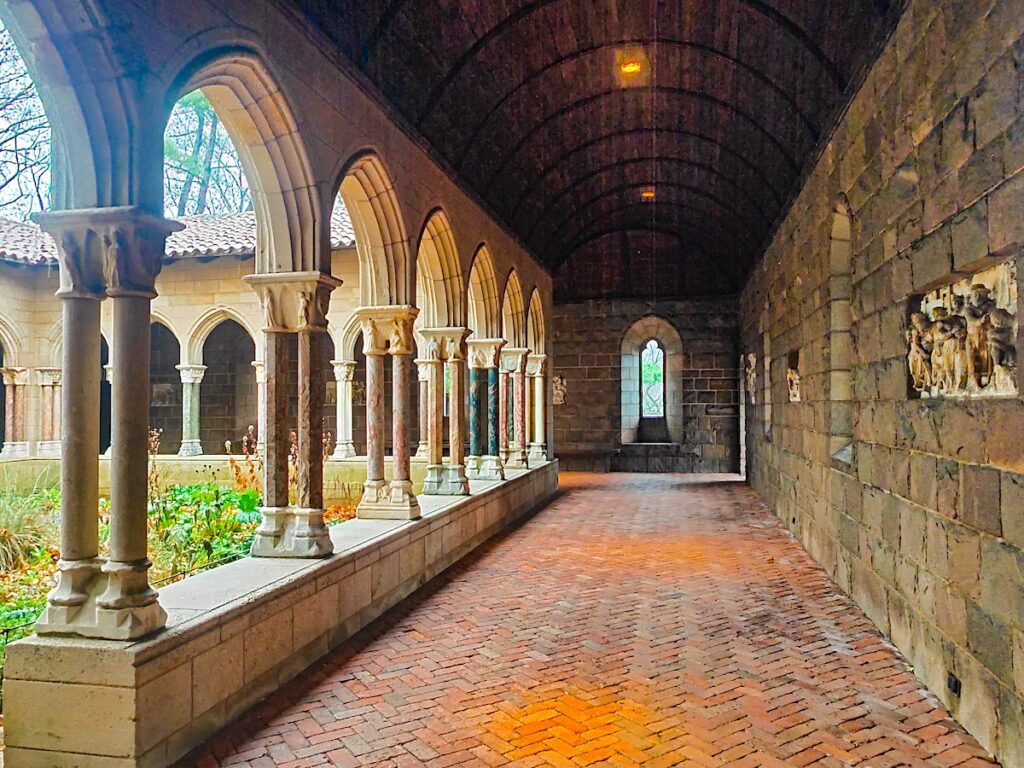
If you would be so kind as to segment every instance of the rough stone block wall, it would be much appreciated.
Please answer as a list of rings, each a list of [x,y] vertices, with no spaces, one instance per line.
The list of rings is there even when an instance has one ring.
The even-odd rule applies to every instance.
[[[170,330],[159,324],[152,324],[151,329],[150,386],[151,395],[149,425],[151,429],[162,430],[160,448],[160,454],[178,453],[182,438],[182,386],[179,372],[176,368],[180,361],[180,349],[177,341]]]
[[[231,441],[233,452],[240,452],[240,441],[250,424],[255,425],[257,420],[257,393],[252,364],[255,353],[253,344],[247,333],[238,324],[228,321],[217,327],[206,340],[203,351],[203,360],[207,367],[200,388],[200,433],[204,454],[225,454],[225,441]]]
[[[1024,405],[1018,397],[979,400],[915,399],[909,396],[905,337],[910,297],[954,276],[1019,255],[1024,234],[1024,119],[1021,115],[1024,14],[1018,1],[913,0],[821,155],[742,296],[743,353],[757,353],[756,405],[747,409],[749,475],[754,486],[839,584],[910,659],[916,673],[979,740],[1008,766],[1024,766],[1024,472]],[[787,357],[799,354],[801,402],[788,401]],[[842,226],[837,226],[835,211],[848,205],[851,225],[844,259]],[[770,408],[765,407],[765,353],[769,356]]]
[[[566,380],[566,403],[554,406],[554,446],[563,469],[639,471],[734,472],[739,468],[738,369],[738,322],[733,298],[666,302],[601,300],[557,304],[554,309],[554,374]],[[623,337],[635,322],[651,314],[665,320],[679,333],[682,344],[681,384],[683,440],[676,444],[622,445],[621,371]]]

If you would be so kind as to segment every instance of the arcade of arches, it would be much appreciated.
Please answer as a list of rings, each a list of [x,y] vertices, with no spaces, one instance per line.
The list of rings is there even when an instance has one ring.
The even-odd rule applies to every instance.
[[[3,649],[3,768],[325,765],[1024,766],[1024,431],[1018,314],[1024,299],[1024,7],[1019,0],[766,0],[473,2],[266,0],[10,0],[0,15],[35,85],[52,129],[50,202],[30,223],[0,219],[0,469],[27,482],[51,476],[61,491],[58,579],[31,634]],[[151,462],[186,478],[238,451],[251,427],[262,469],[260,521],[248,556],[155,589],[149,571],[147,478]],[[228,135],[246,185],[248,211],[224,216],[165,216],[164,135],[175,104],[198,90]],[[356,519],[330,526],[323,517],[338,477],[360,488]],[[109,499],[108,531],[100,538],[99,499]],[[160,430],[160,455],[149,456],[150,430]]]

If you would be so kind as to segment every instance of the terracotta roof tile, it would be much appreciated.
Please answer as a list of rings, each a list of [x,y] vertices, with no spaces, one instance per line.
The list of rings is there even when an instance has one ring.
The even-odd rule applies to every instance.
[[[186,225],[184,229],[169,236],[166,248],[167,257],[171,259],[252,254],[255,250],[256,236],[255,213],[245,213],[218,217],[188,216],[178,219]],[[55,263],[57,255],[55,242],[34,223],[22,223],[0,217],[0,259],[27,264]],[[351,247],[355,244],[353,225],[345,209],[338,206],[332,214],[331,239],[333,248]]]

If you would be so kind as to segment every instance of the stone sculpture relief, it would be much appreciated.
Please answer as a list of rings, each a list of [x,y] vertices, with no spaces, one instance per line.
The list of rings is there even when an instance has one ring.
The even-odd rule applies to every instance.
[[[564,377],[557,375],[553,377],[553,405],[564,405],[566,401],[567,383]]]
[[[789,402],[801,402],[800,375],[798,370],[794,368],[787,368],[787,378]]]
[[[1011,260],[993,268],[935,290],[913,302],[906,336],[908,344],[907,361],[912,390],[920,397],[979,397],[1017,394],[1016,371],[1016,321],[1017,289],[1015,267]]]
[[[749,352],[746,356],[745,370],[746,384],[746,388],[751,404],[756,404],[757,366],[757,355]]]

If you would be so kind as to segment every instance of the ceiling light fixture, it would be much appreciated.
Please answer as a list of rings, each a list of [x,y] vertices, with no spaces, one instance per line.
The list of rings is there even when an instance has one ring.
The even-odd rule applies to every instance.
[[[655,193],[654,189],[644,189],[641,193],[641,199],[645,201],[650,201],[655,199]]]
[[[625,75],[634,75],[640,73],[642,69],[642,66],[640,61],[636,59],[631,59],[623,62],[620,66],[620,71]]]

